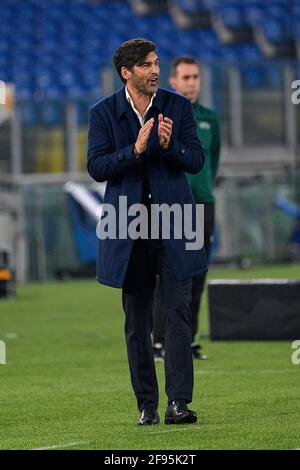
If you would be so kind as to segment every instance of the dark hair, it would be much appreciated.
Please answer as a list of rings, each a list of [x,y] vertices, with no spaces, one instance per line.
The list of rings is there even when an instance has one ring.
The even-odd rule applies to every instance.
[[[190,64],[197,65],[200,71],[200,65],[198,61],[198,60],[193,57],[189,56],[180,56],[173,60],[173,61],[171,65],[171,69],[170,73],[173,78],[175,76],[177,71],[177,67],[181,64]]]
[[[151,52],[155,51],[156,45],[152,42],[148,40],[144,39],[132,39],[123,43],[115,52],[113,57],[113,61],[116,69],[123,83],[126,83],[121,74],[121,68],[125,67],[130,70],[133,66],[138,64],[142,62],[147,56]]]

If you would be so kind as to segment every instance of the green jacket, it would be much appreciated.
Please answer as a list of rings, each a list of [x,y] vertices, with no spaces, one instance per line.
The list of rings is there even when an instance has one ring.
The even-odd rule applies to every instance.
[[[195,117],[197,124],[197,133],[205,151],[205,163],[201,171],[196,174],[187,174],[188,179],[193,193],[194,198],[196,203],[214,203],[214,185],[216,176],[218,171],[220,155],[220,143],[221,145],[220,128],[218,118],[215,112],[197,103],[193,105]]]

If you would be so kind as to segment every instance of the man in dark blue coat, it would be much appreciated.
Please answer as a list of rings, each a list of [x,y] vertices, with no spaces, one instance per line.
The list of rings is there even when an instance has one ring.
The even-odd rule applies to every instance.
[[[191,104],[186,98],[158,87],[159,65],[155,44],[143,39],[135,39],[122,44],[114,54],[114,64],[125,86],[115,94],[98,102],[91,108],[88,138],[88,172],[98,182],[107,181],[104,209],[100,227],[97,273],[97,281],[110,286],[122,288],[122,298],[125,315],[125,333],[131,380],[140,413],[139,424],[157,424],[160,420],[157,412],[158,402],[158,389],[151,341],[152,321],[152,305],[156,274],[160,276],[164,298],[166,318],[165,359],[166,393],[169,400],[165,416],[165,424],[192,423],[197,421],[196,413],[186,406],[192,401],[193,385],[193,364],[190,346],[191,340],[191,313],[189,308],[192,277],[207,270],[205,253],[195,238],[197,231],[197,209],[185,173],[197,174],[204,164],[204,152],[196,132],[196,126]],[[147,209],[147,219],[141,219],[136,236],[130,236],[126,232],[133,220],[133,209],[138,203]],[[152,208],[157,205],[169,208],[169,220],[162,220],[162,227],[152,231],[154,225]],[[109,206],[115,209],[115,236],[103,236],[103,226],[109,222]],[[164,225],[168,225],[170,236],[164,236]],[[178,219],[178,207],[183,218],[178,226]]]

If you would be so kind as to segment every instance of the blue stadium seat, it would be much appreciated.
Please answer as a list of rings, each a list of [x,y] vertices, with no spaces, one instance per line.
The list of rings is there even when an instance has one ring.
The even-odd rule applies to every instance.
[[[288,23],[285,18],[265,17],[262,26],[262,28],[265,38],[274,43],[278,43],[279,44],[287,41],[291,39],[291,30]]]
[[[183,11],[191,15],[197,14],[203,10],[203,5],[201,1],[199,0],[172,0],[172,3],[178,7]]]
[[[248,25],[254,27],[260,24],[262,20],[264,12],[264,7],[260,2],[254,1],[255,2],[251,1],[247,4],[243,5],[244,15],[245,20]]]
[[[226,26],[231,29],[239,29],[245,26],[246,22],[242,5],[231,2],[226,4],[226,1],[225,4],[217,8],[216,12]]]
[[[198,52],[197,56],[196,56],[201,63],[208,64],[213,64],[218,63],[222,58],[221,48],[212,48],[210,49],[200,49]]]

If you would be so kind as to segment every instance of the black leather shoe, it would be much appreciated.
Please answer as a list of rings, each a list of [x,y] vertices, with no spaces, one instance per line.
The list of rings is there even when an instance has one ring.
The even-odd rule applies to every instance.
[[[159,424],[160,420],[157,410],[153,407],[149,408],[144,408],[146,409],[142,410],[141,415],[139,421],[139,425],[150,425]]]
[[[195,423],[197,420],[197,416],[195,412],[187,408],[186,403],[181,400],[174,400],[171,404],[167,406],[165,417],[165,424],[182,424]]]
[[[200,360],[207,360],[208,358],[208,356],[204,354],[200,351],[202,346],[197,343],[192,343],[191,346],[192,353],[193,359]]]

